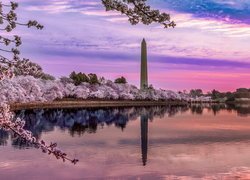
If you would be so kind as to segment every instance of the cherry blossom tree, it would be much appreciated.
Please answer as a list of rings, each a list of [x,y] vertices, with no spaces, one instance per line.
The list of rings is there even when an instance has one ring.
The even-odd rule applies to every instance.
[[[0,102],[18,103],[41,102],[50,102],[56,100],[65,98],[92,99],[117,100],[115,99],[128,100],[181,100],[188,101],[190,97],[182,93],[177,93],[172,91],[159,89],[154,89],[140,90],[135,86],[127,83],[125,84],[116,83],[109,80],[104,80],[98,84],[93,84],[86,82],[84,82],[79,85],[75,85],[73,81],[64,78],[59,80],[49,80],[37,79],[31,76],[18,76],[11,79],[6,79],[0,82]]]
[[[17,35],[12,35],[11,37],[10,33],[18,26],[25,26],[29,28],[34,27],[40,30],[44,27],[36,21],[35,20],[31,20],[25,23],[22,23],[18,21],[18,17],[15,11],[18,7],[18,3],[14,2],[10,2],[9,4],[5,4],[0,1],[0,29],[1,33],[0,38],[0,53],[1,51],[0,58],[0,80],[6,77],[12,77],[13,75],[13,69],[14,69],[17,62],[24,62],[29,60],[27,59],[22,59],[26,61],[22,61],[21,60],[20,56],[19,58],[20,52],[18,48],[22,43],[21,37]]]
[[[15,63],[14,71],[13,71],[15,76],[19,76],[23,75],[24,76],[28,75],[32,76],[36,78],[39,78],[47,80],[50,79],[50,80],[54,80],[55,78],[49,74],[44,73],[42,68],[39,64],[32,62],[27,59],[22,59],[24,60],[20,60]]]
[[[3,85],[3,91],[1,91],[1,95],[7,88],[8,90],[8,85],[4,87],[5,79],[12,78],[15,72],[22,74],[30,75],[30,72],[32,72],[34,76],[40,76],[44,74],[42,74],[40,66],[33,63],[30,63],[28,59],[23,59],[19,58],[20,52],[17,48],[22,44],[21,37],[17,35],[10,36],[10,32],[11,32],[18,26],[34,27],[40,30],[44,27],[36,21],[31,20],[26,23],[20,23],[15,12],[19,4],[11,1],[10,4],[4,4],[0,0],[0,29],[1,33],[0,38],[0,76],[0,81]],[[24,139],[26,141],[33,144],[38,148],[42,149],[43,152],[54,155],[57,159],[68,160],[75,164],[77,163],[78,159],[71,159],[67,157],[67,154],[58,149],[56,143],[52,143],[48,146],[43,140],[39,140],[34,137],[30,131],[24,129],[25,122],[19,118],[15,118],[13,113],[11,112],[8,104],[6,103],[11,102],[7,99],[2,99],[0,102],[0,129],[10,131]],[[20,97],[25,97],[25,91],[18,90],[14,94]],[[37,88],[34,92],[39,92]],[[31,90],[34,91],[34,89]]]
[[[102,0],[102,2],[106,9],[106,11],[116,11],[120,12],[128,17],[129,22],[133,25],[135,25],[139,23],[140,22],[146,25],[148,25],[154,22],[161,24],[166,28],[173,27],[173,29],[176,25],[174,21],[171,21],[170,15],[164,12],[162,13],[158,10],[150,9],[152,8],[148,5],[146,3],[147,0]]]
[[[24,129],[25,121],[24,121],[19,118],[14,119],[14,114],[10,112],[9,107],[9,106],[5,104],[1,106],[0,107],[0,129],[2,129],[6,131],[11,131],[15,134],[22,138],[29,143],[30,143],[36,146],[35,147],[39,148],[45,153],[51,154],[55,156],[58,159],[62,159],[63,161],[67,160],[73,162],[71,163],[75,164],[79,161],[76,159],[71,159],[67,157],[67,154],[58,149],[56,143],[52,143],[49,145],[48,145],[42,140],[39,141],[39,140],[34,137],[30,131]]]

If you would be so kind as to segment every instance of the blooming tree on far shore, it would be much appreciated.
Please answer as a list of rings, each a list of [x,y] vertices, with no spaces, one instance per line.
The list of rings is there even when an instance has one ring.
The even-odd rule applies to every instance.
[[[180,93],[168,90],[158,89],[150,88],[152,89],[140,90],[135,86],[130,84],[116,83],[110,80],[106,80],[105,78],[99,78],[99,82],[94,84],[86,82],[76,85],[70,79],[65,77],[58,80],[48,80],[38,79],[31,76],[18,76],[11,79],[6,79],[0,82],[0,102],[18,103],[41,102],[48,102],[56,100],[65,98],[86,99],[92,99],[115,100],[149,100],[156,101],[160,100],[164,101],[169,100],[178,100],[189,101],[189,96],[184,93]]]

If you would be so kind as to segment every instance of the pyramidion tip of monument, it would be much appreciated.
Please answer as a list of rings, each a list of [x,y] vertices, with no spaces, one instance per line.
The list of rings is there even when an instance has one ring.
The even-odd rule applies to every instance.
[[[142,42],[146,42],[145,38],[143,38]]]

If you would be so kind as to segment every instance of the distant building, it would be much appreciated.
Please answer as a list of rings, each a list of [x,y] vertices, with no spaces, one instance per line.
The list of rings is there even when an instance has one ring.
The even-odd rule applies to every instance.
[[[145,89],[148,88],[148,78],[147,63],[147,47],[145,39],[143,38],[141,45],[141,72],[140,83],[140,87],[141,89]]]

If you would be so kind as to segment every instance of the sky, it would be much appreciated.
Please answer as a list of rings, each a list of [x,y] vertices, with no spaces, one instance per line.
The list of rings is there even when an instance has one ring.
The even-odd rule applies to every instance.
[[[69,75],[72,71],[98,74],[112,80],[120,76],[125,76],[129,83],[139,86],[140,66],[140,43],[143,38],[147,40],[148,53],[149,83],[158,88],[174,90],[189,90],[195,88],[202,88],[205,92],[214,89],[222,91],[232,91],[240,87],[245,87],[249,88],[250,74],[250,0],[147,0],[153,9],[159,9],[163,12],[171,13],[171,17],[177,24],[177,28],[164,29],[161,25],[154,23],[148,26],[140,24],[135,26],[130,25],[126,17],[117,12],[106,12],[100,0],[19,0],[18,12],[20,21],[24,22],[30,19],[36,19],[46,27],[41,31],[18,27],[15,32],[23,36],[22,56],[40,64],[46,72],[58,77]]]

